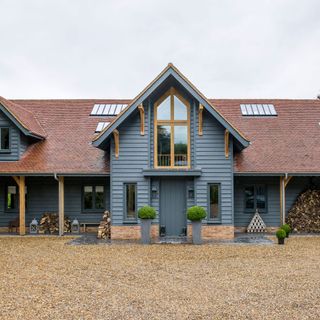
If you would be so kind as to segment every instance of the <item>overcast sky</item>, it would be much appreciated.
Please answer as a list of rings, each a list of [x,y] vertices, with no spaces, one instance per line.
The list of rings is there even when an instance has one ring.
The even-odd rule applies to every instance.
[[[133,98],[171,61],[209,98],[315,98],[320,91],[320,0],[226,0],[205,1],[141,0],[114,1],[84,0],[0,0],[0,95],[9,98]]]

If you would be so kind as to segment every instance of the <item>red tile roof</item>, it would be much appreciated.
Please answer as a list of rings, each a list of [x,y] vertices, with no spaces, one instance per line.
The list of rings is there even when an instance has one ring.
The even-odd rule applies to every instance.
[[[210,100],[219,109],[222,114],[239,128],[251,142],[251,145],[235,156],[235,172],[258,173],[320,173],[320,100],[245,100]],[[242,117],[239,105],[244,103],[261,103],[274,104],[278,115],[277,117]]]
[[[320,173],[320,146],[318,142],[320,137],[320,100],[209,100],[213,105],[251,141],[251,145],[235,156],[235,172],[251,173]],[[20,160],[15,162],[1,162],[0,172],[7,173],[32,173],[101,174],[109,174],[109,156],[103,151],[91,145],[98,121],[112,121],[113,118],[90,116],[92,108],[95,103],[118,103],[128,104],[132,100],[6,100],[5,103],[16,116],[25,119],[32,115],[27,125],[30,125],[35,118],[38,124],[31,128],[39,134],[41,130],[45,131],[46,139],[29,146]],[[274,104],[278,114],[278,117],[242,117],[240,109],[240,103],[263,103]],[[24,110],[28,116],[24,118],[20,110]]]
[[[84,174],[104,174],[109,173],[109,157],[105,152],[94,147],[91,144],[98,121],[110,121],[113,119],[104,117],[90,116],[94,103],[114,103],[116,100],[10,100],[15,104],[20,106],[32,113],[36,117],[40,124],[46,131],[46,139],[42,141],[30,145],[25,153],[19,161],[13,162],[1,162],[0,167],[0,172],[13,173],[51,173]],[[128,103],[128,100],[117,100],[118,103]]]

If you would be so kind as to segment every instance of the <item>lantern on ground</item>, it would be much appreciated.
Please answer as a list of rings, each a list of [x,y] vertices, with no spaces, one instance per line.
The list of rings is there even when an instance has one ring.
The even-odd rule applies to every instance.
[[[29,228],[30,235],[31,234],[37,234],[39,230],[38,223],[38,221],[34,218],[31,222]]]
[[[76,217],[72,222],[71,227],[71,232],[74,233],[79,234],[80,232],[80,224],[78,220],[77,219]]]

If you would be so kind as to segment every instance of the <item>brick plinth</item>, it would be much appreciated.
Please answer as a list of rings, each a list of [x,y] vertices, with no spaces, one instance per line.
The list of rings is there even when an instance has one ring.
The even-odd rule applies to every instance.
[[[136,240],[141,238],[141,232],[140,225],[134,225],[122,226],[112,225],[111,230],[111,239],[126,240]],[[159,225],[155,224],[151,226],[151,238],[155,238],[159,236]]]
[[[246,233],[247,231],[247,227],[235,227],[235,233]],[[274,233],[280,228],[276,226],[271,226],[273,227],[267,227],[267,232],[270,233]]]
[[[232,239],[234,236],[234,226],[214,225],[202,225],[202,235],[203,239]],[[111,228],[111,238],[114,239],[125,240],[129,239],[134,240],[140,239],[141,235],[140,234],[140,225],[118,226],[113,225]],[[151,225],[151,238],[155,238],[159,236],[159,228],[158,224]],[[188,237],[192,236],[192,226],[188,224]]]
[[[209,239],[233,239],[234,237],[234,228],[233,226],[219,225],[202,225],[202,229],[201,231],[202,237],[204,240]],[[188,236],[192,236],[192,224],[188,225]]]

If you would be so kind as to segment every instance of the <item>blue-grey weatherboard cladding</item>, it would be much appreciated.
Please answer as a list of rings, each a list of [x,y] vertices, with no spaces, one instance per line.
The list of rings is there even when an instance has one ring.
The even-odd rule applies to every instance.
[[[85,185],[103,185],[105,189],[105,208],[110,209],[110,187],[109,177],[84,177],[80,178],[70,177],[65,177],[65,216],[67,216],[71,219],[77,218],[80,222],[91,222],[98,223],[101,221],[103,210],[98,212],[86,213],[83,209],[83,205],[82,190]],[[58,182],[53,177],[26,177],[27,194],[26,213],[26,225],[28,226],[32,219],[35,218],[39,220],[43,213],[48,212],[58,213]],[[7,227],[9,222],[19,216],[18,210],[8,211],[5,208],[5,198],[6,186],[11,185],[16,185],[14,180],[9,177],[2,177],[0,180],[0,227]]]

